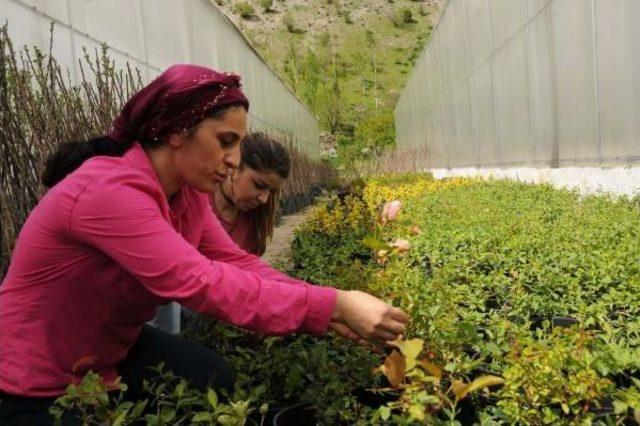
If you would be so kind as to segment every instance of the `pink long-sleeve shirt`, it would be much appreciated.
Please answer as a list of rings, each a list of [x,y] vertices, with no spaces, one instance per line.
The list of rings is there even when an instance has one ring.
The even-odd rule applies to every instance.
[[[154,317],[156,306],[172,300],[194,310],[249,329],[271,334],[283,334],[300,331],[320,336],[326,330],[336,302],[336,290],[295,280],[271,268],[256,257],[241,250],[229,237],[211,211],[208,196],[185,186],[168,202],[148,157],[140,145],[136,144],[122,157],[96,157],[89,160],[48,192],[29,216],[19,236],[8,272],[0,288],[0,391],[15,395],[36,396],[55,396],[63,394],[68,384],[78,382],[89,369],[99,373],[108,384],[117,378],[116,367],[139,336],[142,324]]]
[[[250,253],[255,253],[257,250],[257,242],[250,219],[247,213],[240,211],[234,221],[230,222],[225,220],[216,209],[215,202],[211,201],[211,207],[214,214],[219,221],[222,227],[230,237],[241,249]]]

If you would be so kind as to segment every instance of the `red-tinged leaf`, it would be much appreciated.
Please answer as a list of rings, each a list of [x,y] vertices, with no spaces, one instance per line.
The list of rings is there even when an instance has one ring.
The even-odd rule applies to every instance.
[[[423,349],[424,345],[424,340],[417,338],[403,341],[400,337],[394,341],[388,344],[399,349],[405,358],[406,366],[406,371],[410,371],[412,369],[416,366],[416,359]]]
[[[437,378],[440,379],[442,378],[442,369],[438,366],[435,364],[425,360],[420,360],[416,363],[432,376]]]
[[[406,363],[404,358],[398,351],[394,350],[390,355],[386,357],[384,364],[381,369],[389,381],[392,387],[397,388],[404,382],[405,376]]]
[[[458,399],[462,399],[470,393],[474,391],[505,383],[505,381],[502,377],[488,375],[479,377],[469,384],[459,381],[454,381],[452,384],[452,390]]]
[[[457,399],[462,399],[468,393],[468,389],[469,385],[460,380],[456,380],[452,382],[451,387],[452,392],[453,392]]]

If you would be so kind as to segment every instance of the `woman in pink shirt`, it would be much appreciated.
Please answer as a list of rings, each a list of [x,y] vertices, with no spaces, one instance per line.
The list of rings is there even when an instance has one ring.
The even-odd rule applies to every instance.
[[[241,143],[245,136],[249,103],[240,90],[239,77],[198,66],[176,64],[131,98],[114,122],[109,136],[86,143],[66,145],[50,159],[44,180],[50,188],[28,217],[18,238],[6,276],[0,288],[0,424],[48,424],[47,407],[71,383],[78,383],[89,369],[101,375],[108,385],[120,377],[130,386],[129,399],[143,397],[141,390],[148,366],[164,360],[167,369],[190,379],[195,386],[230,388],[234,376],[213,350],[143,325],[153,317],[157,306],[173,300],[191,309],[250,330],[277,335],[298,332],[320,335],[330,329],[352,340],[381,343],[394,339],[405,330],[406,313],[362,292],[348,292],[301,282],[278,272],[234,244],[211,211],[209,194],[227,178],[228,170],[239,167]]]

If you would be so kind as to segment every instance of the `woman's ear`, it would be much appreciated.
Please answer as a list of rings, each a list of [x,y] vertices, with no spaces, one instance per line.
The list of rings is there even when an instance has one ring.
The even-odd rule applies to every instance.
[[[180,132],[182,133],[173,134],[169,135],[167,139],[167,143],[170,147],[175,148],[179,148],[183,146],[186,141],[187,137],[187,133],[185,132]]]

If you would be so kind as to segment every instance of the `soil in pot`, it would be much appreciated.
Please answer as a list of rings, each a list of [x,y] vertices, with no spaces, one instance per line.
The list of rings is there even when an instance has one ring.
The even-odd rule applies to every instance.
[[[273,426],[315,426],[317,422],[317,410],[311,402],[301,402],[286,407],[277,413],[273,419]]]

